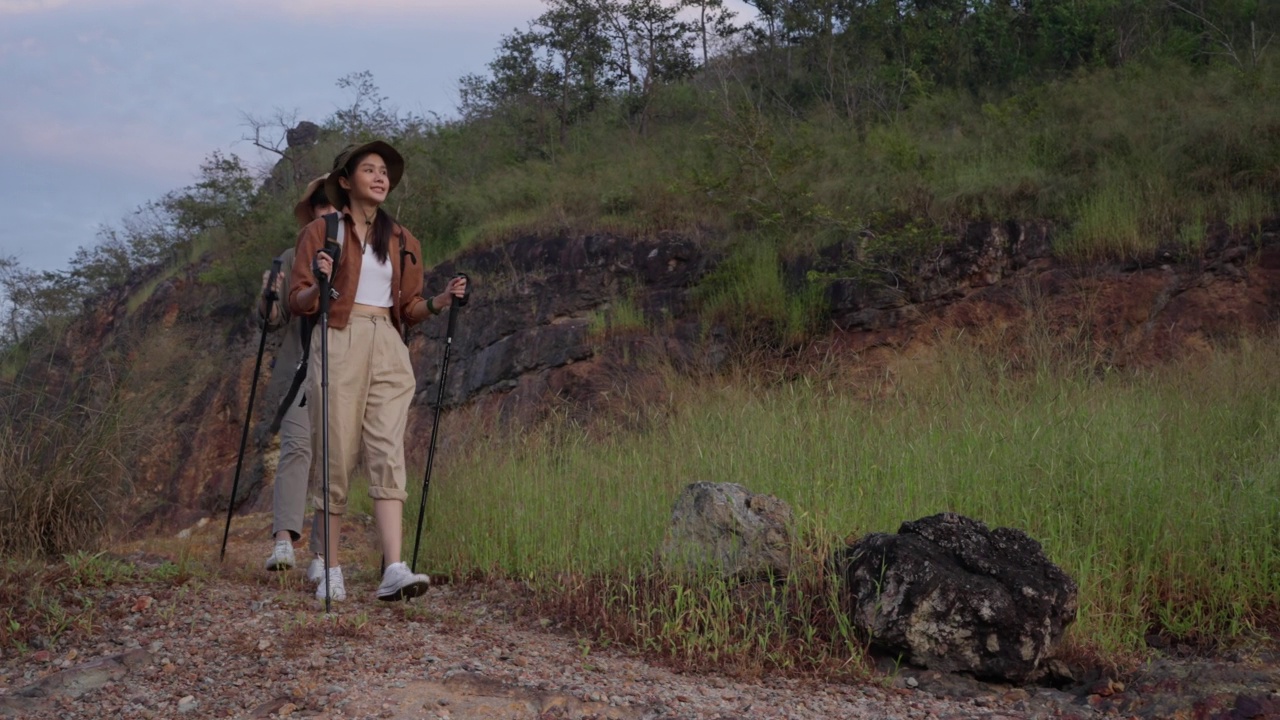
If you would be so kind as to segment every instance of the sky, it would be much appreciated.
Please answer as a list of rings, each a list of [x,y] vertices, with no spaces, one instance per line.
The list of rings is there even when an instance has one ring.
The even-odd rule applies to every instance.
[[[368,70],[391,105],[406,113],[455,115],[457,79],[468,73],[484,73],[502,36],[526,25],[546,8],[540,0],[0,0],[0,210],[9,231],[0,236],[0,256],[15,256],[26,268],[63,270],[77,247],[94,244],[101,225],[115,226],[140,205],[195,182],[201,161],[215,151],[237,154],[253,167],[269,160],[246,140],[245,114],[267,118],[280,110],[317,123],[352,101],[352,94],[337,87],[338,78]],[[732,0],[741,21],[752,16],[749,6]]]

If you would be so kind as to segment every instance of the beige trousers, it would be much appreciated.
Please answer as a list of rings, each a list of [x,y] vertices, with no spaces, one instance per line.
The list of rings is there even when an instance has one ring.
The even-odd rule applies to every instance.
[[[402,500],[407,499],[404,445],[407,417],[415,386],[408,350],[391,321],[388,310],[356,306],[345,329],[328,329],[328,369],[330,508],[331,514],[343,514],[346,508],[350,478],[362,453],[369,476],[370,498]],[[312,338],[307,407],[310,411],[316,473],[321,472],[323,419],[321,334],[317,331]],[[318,481],[313,484],[312,505],[322,511],[321,485]]]

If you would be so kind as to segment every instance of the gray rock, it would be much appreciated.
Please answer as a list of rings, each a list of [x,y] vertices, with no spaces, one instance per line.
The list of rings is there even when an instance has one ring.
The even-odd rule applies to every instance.
[[[739,484],[698,482],[687,486],[675,503],[660,553],[663,567],[678,573],[712,571],[727,577],[746,579],[765,577],[786,577],[791,567],[791,511],[788,505],[775,497],[753,493]]]

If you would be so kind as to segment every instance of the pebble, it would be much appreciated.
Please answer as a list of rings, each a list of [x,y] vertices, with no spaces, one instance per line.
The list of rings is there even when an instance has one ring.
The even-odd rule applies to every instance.
[[[189,713],[195,710],[198,706],[198,702],[192,695],[187,695],[180,699],[178,703],[178,711],[182,713]]]

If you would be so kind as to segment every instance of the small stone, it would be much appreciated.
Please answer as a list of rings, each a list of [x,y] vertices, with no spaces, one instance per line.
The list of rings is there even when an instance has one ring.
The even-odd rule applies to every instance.
[[[263,651],[271,647],[271,639],[263,638],[257,643],[257,647],[258,651]]]
[[[325,694],[332,695],[336,695],[345,694],[346,690],[343,686],[335,684],[328,687]]]
[[[287,703],[278,708],[277,715],[280,717],[286,717],[294,713],[298,709],[296,705],[292,703]]]
[[[437,704],[441,706],[448,706],[450,703],[450,699],[441,697],[437,700]]]
[[[46,663],[50,661],[51,657],[51,653],[46,650],[41,650],[34,653],[32,657],[32,660],[39,663]]]
[[[907,677],[905,680],[905,685],[909,688],[913,689],[917,688],[919,684],[918,680],[914,677]]]
[[[180,699],[178,703],[178,711],[181,713],[189,713],[195,710],[198,706],[198,702],[192,695],[187,695]]]

